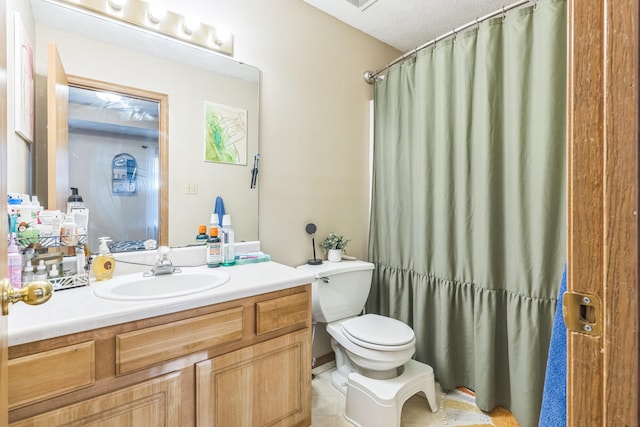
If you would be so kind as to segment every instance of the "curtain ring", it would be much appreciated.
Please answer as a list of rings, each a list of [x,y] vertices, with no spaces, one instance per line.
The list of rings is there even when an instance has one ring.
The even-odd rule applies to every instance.
[[[432,45],[433,43],[433,50],[435,51],[437,47],[437,38],[434,38]]]
[[[502,9],[502,22],[505,22],[506,20],[506,15],[505,6],[503,6]]]
[[[480,28],[480,22],[478,17],[475,18],[476,27],[476,31],[479,32]]]
[[[457,40],[457,33],[455,27],[452,31],[453,35],[452,41],[453,41],[454,44]]]
[[[535,10],[533,11],[537,10],[538,6],[538,0],[534,0],[533,10]]]

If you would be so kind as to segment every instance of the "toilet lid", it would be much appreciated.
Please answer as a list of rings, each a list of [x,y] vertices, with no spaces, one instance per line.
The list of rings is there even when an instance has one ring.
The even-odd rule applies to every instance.
[[[368,314],[361,316],[352,318],[343,322],[342,325],[343,330],[348,338],[378,346],[400,346],[408,344],[413,341],[415,336],[414,332],[409,326],[402,322],[388,317],[372,314]]]

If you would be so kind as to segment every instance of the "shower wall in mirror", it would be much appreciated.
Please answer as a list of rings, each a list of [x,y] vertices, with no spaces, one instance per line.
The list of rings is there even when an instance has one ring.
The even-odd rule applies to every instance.
[[[217,195],[223,198],[226,212],[231,214],[237,241],[258,240],[258,190],[250,188],[253,158],[258,152],[260,71],[255,68],[228,58],[171,40],[158,39],[137,30],[86,17],[70,16],[66,10],[61,12],[44,0],[14,0],[12,12],[19,12],[32,37],[34,47],[36,86],[36,140],[31,148],[19,139],[9,141],[18,148],[13,152],[34,177],[31,187],[37,195],[46,184],[43,180],[44,159],[37,147],[46,146],[46,111],[43,102],[47,65],[47,43],[55,42],[67,74],[165,94],[168,98],[168,154],[164,160],[168,162],[168,181],[162,184],[168,189],[167,200],[160,200],[159,204],[168,208],[168,242],[172,247],[193,243],[199,225],[208,224]],[[205,106],[209,102],[245,111],[246,162],[240,164],[205,161],[206,123]],[[98,172],[90,171],[89,176],[76,179],[88,183],[94,182]],[[118,218],[120,226],[126,228],[132,219],[128,214]],[[30,159],[33,152],[37,153],[32,164]],[[82,185],[78,184],[79,192],[83,194]],[[13,179],[9,176],[9,192]],[[89,235],[92,241],[100,237]],[[106,235],[115,231],[103,230]],[[70,171],[56,171],[71,175]]]

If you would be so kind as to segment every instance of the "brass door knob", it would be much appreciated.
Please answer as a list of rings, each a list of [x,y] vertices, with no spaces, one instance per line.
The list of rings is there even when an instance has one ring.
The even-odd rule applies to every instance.
[[[13,288],[10,283],[9,279],[5,279],[1,281],[2,301],[2,315],[8,315],[10,304],[22,301],[30,305],[37,305],[42,304],[49,300],[53,293],[53,287],[51,283],[44,281],[33,282],[27,286],[22,288]]]

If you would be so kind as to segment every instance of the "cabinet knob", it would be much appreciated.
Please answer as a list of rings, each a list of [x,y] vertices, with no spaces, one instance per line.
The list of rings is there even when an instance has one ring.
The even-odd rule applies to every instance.
[[[8,315],[10,304],[21,301],[31,305],[38,305],[47,302],[53,294],[53,287],[51,283],[45,281],[31,282],[28,286],[21,288],[13,288],[10,283],[9,279],[5,279],[1,281],[2,304],[2,315]]]

